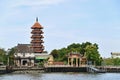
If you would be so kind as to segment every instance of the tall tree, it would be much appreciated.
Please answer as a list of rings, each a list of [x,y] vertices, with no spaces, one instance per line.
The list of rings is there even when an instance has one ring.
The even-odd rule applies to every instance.
[[[9,49],[8,56],[9,61],[9,65],[14,65],[14,54],[16,51],[16,47],[12,47],[14,48]]]
[[[7,60],[6,51],[2,48],[0,48],[0,62],[4,62],[2,63],[7,64]]]
[[[54,58],[55,62],[59,57],[59,55],[58,50],[54,49],[54,51],[53,49],[51,53],[50,53]]]
[[[85,54],[87,58],[88,61],[92,61],[92,63],[97,65],[101,65],[102,58],[101,58],[99,53],[98,50],[98,46],[95,44],[90,44],[92,45],[87,45],[85,49],[86,54],[85,52]]]
[[[102,59],[100,56],[98,49],[98,45],[96,44],[97,43],[93,44],[89,42],[86,42],[81,44],[79,43],[74,43],[67,46],[67,48],[62,48],[58,50],[54,49],[51,53],[51,56],[52,54],[55,59],[55,61],[64,61],[65,62],[66,61],[67,63],[67,57],[68,53],[73,52],[79,52],[81,54],[86,56],[88,61],[92,61],[92,63],[95,63],[97,65],[101,65]]]

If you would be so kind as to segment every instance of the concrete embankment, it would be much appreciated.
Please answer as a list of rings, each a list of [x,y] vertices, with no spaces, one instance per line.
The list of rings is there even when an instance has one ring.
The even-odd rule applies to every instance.
[[[30,68],[31,67],[3,67],[5,68],[0,68],[0,74],[13,73],[40,73],[44,72],[44,68],[43,68],[39,67],[41,68],[37,67],[38,68],[34,67]]]
[[[65,67],[61,66],[63,67],[57,66],[58,67],[54,66],[51,66],[47,67],[19,67],[5,68],[0,68],[0,74],[11,73],[36,73],[51,72],[90,72],[101,73],[102,72],[103,74],[103,70],[105,72],[117,72],[115,73],[120,72],[120,67],[114,67],[116,66],[108,67],[101,66],[99,67],[95,67],[98,69],[87,67],[75,67],[63,66]]]
[[[11,68],[10,70],[6,67],[0,67],[0,74],[4,74],[9,73],[11,72]]]
[[[31,67],[33,68],[25,67],[27,68],[23,67],[25,68],[21,67],[18,68],[14,67],[16,68],[12,68],[12,72],[15,73],[36,73],[49,72],[91,72],[98,73],[103,72],[99,70],[94,68],[95,69],[91,68],[90,68],[86,66],[82,67],[78,67],[64,66],[48,66],[46,67]],[[96,72],[96,70],[97,70],[97,71]]]
[[[12,74],[13,73],[37,73],[50,72],[87,72],[87,71],[86,67],[45,67],[43,68],[13,68]]]
[[[120,73],[120,66],[99,66],[96,68],[104,70],[107,72],[109,72],[114,73],[112,72],[116,73]]]
[[[0,74],[4,74],[8,72],[5,70],[0,70]]]
[[[29,73],[31,74],[34,73],[32,74],[37,73],[43,73],[45,71],[43,70],[36,70],[38,71],[34,70],[36,71],[32,70],[27,70],[23,71],[14,71],[11,73],[20,74],[24,74],[28,73],[29,75]]]
[[[87,72],[87,71],[86,67],[46,67],[45,70],[45,72]]]
[[[31,67],[33,68],[27,67],[22,67],[18,68],[14,67],[12,70],[12,73],[40,73],[44,72],[44,68],[42,67]]]

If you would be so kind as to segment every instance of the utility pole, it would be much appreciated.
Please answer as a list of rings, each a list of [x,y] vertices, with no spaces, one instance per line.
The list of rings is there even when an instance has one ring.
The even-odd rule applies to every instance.
[[[9,61],[10,63],[9,58],[9,51],[12,49],[8,49],[7,52],[8,57],[7,64],[9,67]]]
[[[7,64],[9,67],[9,56],[8,59],[8,64]]]

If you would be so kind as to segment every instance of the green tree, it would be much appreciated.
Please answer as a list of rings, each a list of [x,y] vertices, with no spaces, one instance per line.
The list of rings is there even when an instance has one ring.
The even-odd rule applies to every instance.
[[[97,43],[93,44],[89,42],[86,42],[81,44],[77,43],[74,43],[70,45],[67,46],[67,48],[62,48],[57,50],[55,49],[51,52],[51,56],[52,54],[56,62],[57,61],[62,61],[67,62],[67,57],[68,53],[73,52],[78,52],[84,56],[85,55],[89,61],[91,61],[97,65],[101,65],[102,59],[100,56],[98,49],[98,45],[96,44]]]
[[[119,66],[120,66],[120,58],[107,58],[103,59],[103,60],[105,64],[106,65]]]
[[[55,62],[59,57],[59,55],[58,50],[54,49],[54,51],[53,49],[51,53],[50,53],[54,58]]]
[[[60,56],[59,61],[62,61],[67,62],[67,58],[68,50],[65,48],[63,48],[58,51],[59,53],[59,58]]]
[[[95,44],[90,45],[86,46],[85,51],[86,53],[85,54],[87,58],[88,61],[92,61],[93,64],[97,65],[101,65],[102,59],[100,56],[99,52],[98,51],[98,46]]]
[[[14,53],[16,52],[16,48],[14,47],[10,49],[9,48],[8,57],[9,61],[9,65],[14,65]]]
[[[120,58],[115,58],[113,59],[113,63],[115,66],[119,66],[120,64]]]
[[[103,61],[104,65],[114,65],[113,58],[104,58]]]
[[[4,62],[2,63],[7,64],[7,60],[6,51],[2,48],[0,48],[0,62]]]

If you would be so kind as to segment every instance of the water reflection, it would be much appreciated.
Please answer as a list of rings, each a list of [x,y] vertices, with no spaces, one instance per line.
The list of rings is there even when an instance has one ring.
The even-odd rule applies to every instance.
[[[100,74],[102,73],[97,74],[93,74],[83,73],[38,73],[34,74],[10,74],[0,75],[0,80],[120,80],[120,73],[104,73]]]

